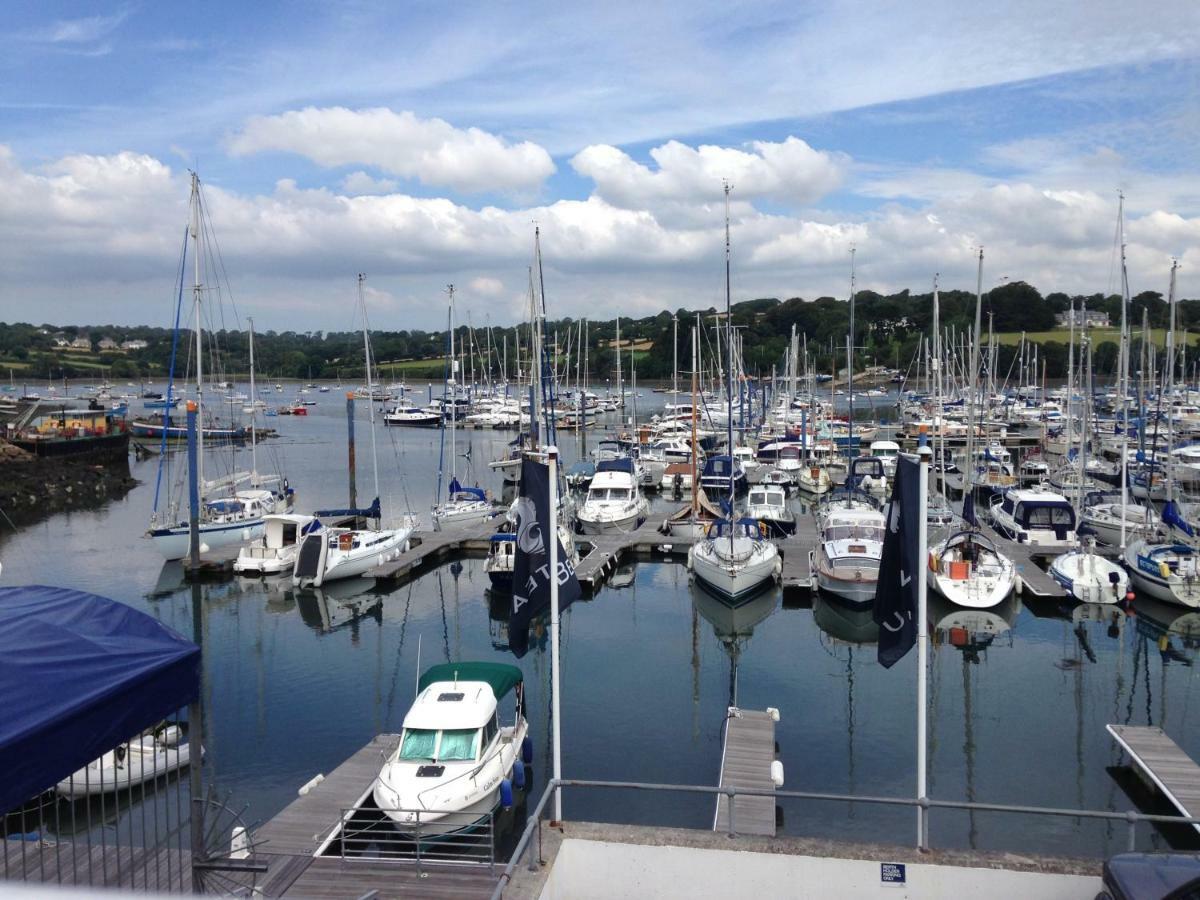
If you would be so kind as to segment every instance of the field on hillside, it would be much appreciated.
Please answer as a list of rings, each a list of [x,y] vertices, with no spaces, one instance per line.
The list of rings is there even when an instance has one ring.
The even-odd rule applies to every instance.
[[[1046,331],[1025,333],[1025,339],[1036,343],[1057,342],[1066,344],[1070,337],[1070,330],[1065,328]],[[1095,345],[1106,342],[1118,343],[1120,330],[1114,326],[1106,328],[1090,328],[1087,333]],[[1009,332],[1007,333],[996,333],[997,342],[1006,345],[1018,345],[1021,339],[1021,332]],[[1160,347],[1165,346],[1166,329],[1151,329],[1152,342]],[[1200,345],[1200,334],[1192,333],[1186,335],[1188,346]],[[1131,329],[1131,338],[1136,339],[1142,335],[1140,329]],[[1181,333],[1177,335],[1177,343],[1182,345],[1185,336]],[[1078,330],[1075,337],[1078,343],[1079,337]],[[986,333],[983,341],[986,345]]]

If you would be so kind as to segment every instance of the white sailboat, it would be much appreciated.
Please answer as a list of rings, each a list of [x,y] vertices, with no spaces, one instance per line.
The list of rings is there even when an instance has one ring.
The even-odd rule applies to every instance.
[[[733,506],[737,495],[735,484],[738,467],[731,464],[729,468],[729,516],[710,525],[706,537],[694,544],[689,554],[689,567],[702,586],[712,591],[725,601],[735,606],[747,601],[781,574],[782,566],[777,546],[766,538],[758,522],[752,519],[735,517]],[[734,448],[732,403],[733,365],[733,350],[730,275],[729,204],[729,185],[724,185],[725,205],[726,319],[727,343],[726,401],[727,447]]]
[[[375,520],[375,528],[332,527],[311,531],[304,538],[296,555],[292,573],[293,584],[299,587],[319,587],[330,581],[362,575],[371,569],[397,558],[407,546],[409,538],[417,524],[416,516],[403,514],[392,528],[383,528],[379,502],[379,480],[374,419],[374,403],[368,402],[374,482],[376,497],[370,510],[346,510],[341,512]],[[371,357],[367,316],[363,291],[364,275],[358,274],[358,299],[362,311],[364,347],[367,371],[371,371]]]
[[[193,295],[195,346],[197,423],[196,436],[197,481],[201,500],[199,527],[201,551],[248,542],[262,535],[264,515],[291,510],[293,494],[286,481],[277,476],[260,476],[257,470],[255,450],[254,409],[251,414],[252,457],[255,463],[251,472],[238,472],[209,481],[204,478],[205,458],[204,396],[203,382],[202,307],[204,287],[201,281],[201,252],[203,231],[201,227],[201,200],[198,176],[192,172],[189,233],[193,249]],[[147,534],[160,554],[167,560],[181,559],[189,553],[190,523],[180,504],[184,492],[180,489],[173,502],[170,497],[161,514],[156,508]],[[253,353],[253,334],[251,325],[251,353]],[[266,489],[268,484],[277,485],[275,490]],[[167,464],[165,454],[160,466]]]

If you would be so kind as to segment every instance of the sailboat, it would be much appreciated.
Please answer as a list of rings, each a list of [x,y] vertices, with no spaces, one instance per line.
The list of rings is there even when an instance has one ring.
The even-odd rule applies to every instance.
[[[297,552],[292,573],[293,584],[299,587],[319,587],[330,581],[362,575],[371,569],[397,558],[407,546],[409,538],[417,524],[416,517],[408,514],[402,515],[394,527],[383,528],[379,496],[379,478],[376,448],[374,404],[368,402],[374,481],[376,495],[371,508],[317,511],[316,518],[344,515],[374,520],[375,528],[337,527],[312,528],[304,537]],[[363,287],[365,276],[358,274],[358,298],[363,318],[363,337],[367,371],[371,370],[369,332]]]
[[[782,563],[776,545],[765,537],[764,530],[756,520],[735,516],[736,488],[736,467],[730,464],[728,475],[728,515],[709,526],[706,537],[694,544],[689,554],[689,567],[699,582],[731,605],[737,606],[749,600],[781,573]],[[724,184],[725,207],[726,319],[728,365],[726,375],[727,425],[727,447],[734,448],[732,399],[733,370],[733,352],[730,273],[729,183]]]
[[[434,506],[432,512],[433,528],[440,531],[444,525],[453,524],[463,525],[483,522],[499,514],[500,510],[481,488],[464,486],[459,482],[456,473],[457,456],[456,439],[456,421],[460,414],[457,402],[457,373],[459,363],[455,356],[453,311],[454,299],[454,285],[449,285],[447,291],[449,297],[448,310],[448,353],[444,408],[449,409],[450,468],[451,476],[448,488],[448,498],[443,502]],[[440,494],[442,472],[439,465],[438,490]],[[443,448],[445,436],[443,431]]]
[[[189,237],[193,248],[193,293],[197,408],[196,455],[198,472],[194,473],[200,496],[199,531],[201,550],[241,544],[262,536],[264,529],[264,517],[274,513],[291,511],[293,492],[286,480],[276,476],[262,476],[257,472],[253,426],[251,430],[253,472],[237,472],[209,481],[204,478],[206,430],[203,424],[204,419],[202,303],[205,289],[201,281],[201,239],[205,232],[201,227],[202,206],[198,176],[193,171],[191,178]],[[182,559],[189,552],[190,524],[186,515],[181,515],[182,488],[172,499],[169,484],[167,502],[161,512],[156,505],[147,535],[164,558],[170,560]],[[164,452],[159,467],[159,479],[166,474],[169,460]],[[164,445],[170,436],[164,431],[160,436]],[[267,484],[276,484],[277,490],[266,489]],[[249,484],[243,490],[237,486]],[[226,448],[232,457],[232,448]]]

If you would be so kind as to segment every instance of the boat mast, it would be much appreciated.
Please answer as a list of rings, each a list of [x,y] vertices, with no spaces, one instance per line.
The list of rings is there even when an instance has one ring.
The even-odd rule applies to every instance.
[[[455,428],[457,415],[457,381],[456,377],[458,362],[455,356],[454,341],[453,306],[454,285],[450,283],[447,287],[448,303],[448,321],[450,356],[450,362],[449,377],[446,389],[449,395],[451,459],[451,480],[456,480],[456,432]]]
[[[1174,387],[1176,310],[1176,276],[1178,265],[1178,259],[1172,259],[1168,297],[1169,311],[1169,328],[1166,340],[1167,370],[1166,387],[1167,437],[1167,451],[1165,459],[1166,473],[1167,504],[1172,503],[1174,496],[1173,473],[1173,418],[1172,414]],[[1152,485],[1152,475],[1148,480],[1148,485]]]
[[[691,404],[691,457],[692,479],[691,490],[692,500],[691,504],[693,523],[698,518],[699,506],[698,498],[699,478],[698,466],[697,415],[699,334],[697,326],[693,326],[692,333],[692,380],[691,391],[692,395]]]
[[[191,174],[191,214],[190,233],[193,243],[193,268],[194,272],[193,293],[195,316],[196,385],[197,393],[197,419],[199,423],[197,430],[197,483],[202,496],[205,488],[204,469],[204,430],[202,377],[203,363],[201,332],[202,316],[201,312],[202,298],[200,249],[200,200],[198,175],[194,170]],[[164,410],[164,431],[170,420],[170,408]]]
[[[1120,248],[1121,279],[1122,289],[1121,328],[1119,351],[1118,399],[1123,411],[1120,476],[1121,480],[1121,518],[1120,551],[1124,551],[1126,547],[1126,522],[1128,499],[1128,405],[1126,399],[1128,395],[1129,336],[1127,311],[1129,303],[1129,291],[1126,261],[1126,246],[1123,219],[1123,192],[1119,192],[1118,227],[1118,236]]]
[[[729,458],[729,491],[730,545],[732,553],[734,531],[735,476],[732,410],[732,371],[733,367],[731,293],[730,198],[731,185],[724,179],[723,186],[725,201],[725,274],[727,351],[727,370],[725,380],[727,399],[727,442]]]
[[[368,415],[370,427],[374,486],[376,499],[380,498],[380,491],[374,423],[374,402],[371,378],[371,357],[369,339],[369,328],[364,290],[365,274],[360,272],[357,276],[359,301],[362,310],[364,347],[368,386]]]
[[[944,419],[944,408],[941,349],[940,318],[939,273],[935,273],[933,285],[933,364],[935,368],[934,421],[933,441],[938,445],[935,465],[944,462],[945,444],[945,437],[943,429],[939,423]],[[943,464],[940,482],[943,502],[946,498],[946,472]]]
[[[849,333],[847,337],[848,395],[848,421],[847,454],[848,459],[854,455],[853,439],[854,409],[853,363],[853,355],[855,331],[855,309],[856,279],[855,266],[856,248],[852,245],[850,249],[851,265],[849,311]]]
[[[673,402],[677,402],[676,398],[678,393],[678,318],[677,314],[673,314],[672,318],[673,326],[673,363],[672,388]]]
[[[966,447],[967,451],[967,471],[964,484],[965,490],[974,492],[972,477],[976,468],[973,455],[974,451],[975,423],[975,404],[976,398],[975,381],[978,369],[978,354],[981,329],[982,291],[982,278],[984,254],[984,247],[979,247],[977,274],[977,292],[973,339],[970,350],[970,363],[966,379],[967,393],[968,426]],[[964,506],[966,500],[964,494]]]
[[[256,415],[257,411],[256,402],[254,357],[254,334],[253,317],[248,318],[249,334],[249,371],[251,423],[252,478],[251,484],[257,486],[258,480],[256,449]]]

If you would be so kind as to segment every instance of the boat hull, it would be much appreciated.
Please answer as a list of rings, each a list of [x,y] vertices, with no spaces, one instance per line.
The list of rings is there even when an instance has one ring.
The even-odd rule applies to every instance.
[[[760,554],[745,563],[732,564],[719,556],[703,543],[694,546],[691,558],[692,570],[700,585],[720,599],[734,607],[749,601],[771,585],[780,565],[777,552]]]
[[[199,528],[201,551],[239,545],[263,536],[265,529],[263,518],[259,518],[232,523],[202,523]],[[167,561],[181,559],[188,555],[190,542],[190,528],[187,524],[170,528],[152,529],[149,534],[155,548]]]

